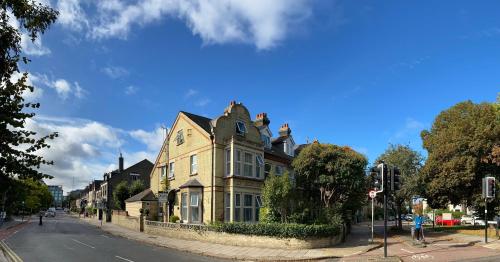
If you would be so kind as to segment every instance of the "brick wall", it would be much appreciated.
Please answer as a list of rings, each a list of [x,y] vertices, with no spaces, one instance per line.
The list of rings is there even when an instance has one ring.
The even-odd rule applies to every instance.
[[[136,231],[140,231],[140,219],[137,217],[133,217],[129,216],[127,211],[113,210],[112,213],[112,223],[117,225],[123,227]]]

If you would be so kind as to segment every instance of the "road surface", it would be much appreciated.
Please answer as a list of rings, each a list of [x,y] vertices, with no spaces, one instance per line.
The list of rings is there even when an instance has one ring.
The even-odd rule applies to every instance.
[[[152,246],[134,241],[110,235],[94,227],[62,213],[58,213],[55,218],[44,218],[43,226],[39,226],[37,221],[33,221],[20,228],[4,240],[10,248],[22,258],[26,262],[34,261],[38,262],[81,261],[117,261],[121,262],[158,261],[221,261],[215,259],[209,258],[165,248]]]

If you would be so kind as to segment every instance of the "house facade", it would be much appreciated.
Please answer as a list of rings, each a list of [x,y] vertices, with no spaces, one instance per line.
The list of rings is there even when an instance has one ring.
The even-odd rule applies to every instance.
[[[161,192],[168,195],[168,213],[179,217],[183,223],[201,224],[216,221],[234,222],[238,221],[254,223],[259,221],[259,210],[262,205],[261,192],[266,176],[272,172],[278,175],[291,171],[290,165],[295,153],[296,146],[288,124],[283,124],[275,138],[268,126],[270,122],[266,113],[260,113],[253,121],[247,108],[243,104],[232,101],[219,117],[212,119],[182,111],[178,114],[156,160],[151,176],[151,191],[156,196]],[[159,208],[159,212],[164,212]]]

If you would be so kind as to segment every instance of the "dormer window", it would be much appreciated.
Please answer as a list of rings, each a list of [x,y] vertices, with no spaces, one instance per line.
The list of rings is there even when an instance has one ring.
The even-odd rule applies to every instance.
[[[184,143],[184,141],[183,130],[179,130],[177,133],[176,139],[177,143],[177,145],[179,145],[183,143]]]
[[[240,135],[244,136],[246,132],[246,127],[244,122],[240,121],[236,121],[236,132],[239,136]]]
[[[292,143],[288,141],[289,142],[284,143],[284,150],[286,154],[293,157],[294,155],[294,151],[293,147],[294,147]]]
[[[269,136],[263,134],[262,133],[261,138],[264,144],[264,147],[269,148],[271,147],[271,140]]]

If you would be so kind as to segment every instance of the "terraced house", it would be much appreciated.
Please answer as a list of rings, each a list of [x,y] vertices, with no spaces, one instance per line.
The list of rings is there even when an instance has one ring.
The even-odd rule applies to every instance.
[[[287,171],[291,172],[290,165],[295,153],[296,146],[291,134],[291,130],[287,124],[283,124],[279,130],[278,136],[273,138],[273,134],[269,128],[269,120],[266,113],[261,113],[257,115],[256,119],[252,120],[248,109],[241,103],[231,102],[219,117],[212,119],[182,111],[177,116],[157,158],[151,176],[151,190],[157,196],[160,191],[168,192],[169,207],[169,214],[178,216],[183,223],[199,224],[214,221],[240,221],[254,223],[259,221],[259,209],[262,205],[261,192],[266,175],[273,171],[279,175]],[[168,179],[168,188],[164,185]]]

